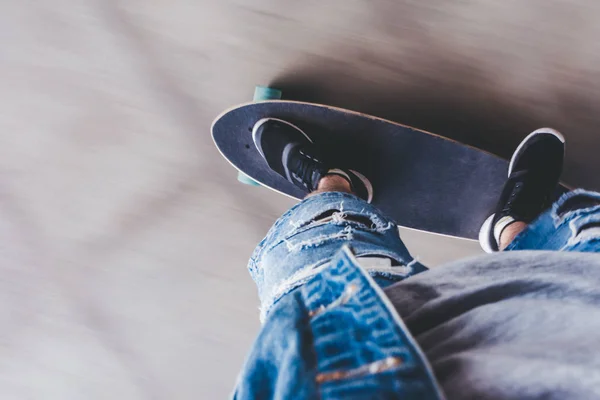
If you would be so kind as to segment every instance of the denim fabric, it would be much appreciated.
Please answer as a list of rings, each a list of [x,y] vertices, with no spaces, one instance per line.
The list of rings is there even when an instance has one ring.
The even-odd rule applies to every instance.
[[[307,398],[338,399],[358,398],[381,399],[439,399],[444,397],[426,359],[381,288],[428,269],[412,258],[399,237],[396,224],[373,207],[353,195],[333,192],[313,196],[296,205],[278,220],[254,252],[249,263],[249,270],[258,288],[261,305],[261,319],[264,324],[240,374],[234,395],[235,399],[302,399]],[[514,240],[507,250],[532,250],[599,251],[600,246],[600,194],[578,190],[565,194],[552,208],[537,219]],[[360,257],[373,255],[391,259],[393,265],[386,267],[362,267],[359,263]]]
[[[553,205],[551,209],[541,215],[513,240],[513,241],[504,251],[529,250],[547,250],[585,252],[600,252],[600,193],[592,192],[578,189],[565,194]]]
[[[239,378],[234,397],[238,399],[342,399],[358,398],[381,399],[443,399],[427,361],[380,288],[427,269],[412,258],[399,237],[396,224],[370,205],[350,194],[333,192],[313,196],[298,204],[280,218],[254,252],[249,263],[249,270],[258,287],[264,324]],[[392,266],[362,267],[355,257],[380,256],[391,260]]]
[[[309,197],[289,210],[278,220],[259,244],[251,257],[248,267],[251,275],[257,286],[261,303],[261,320],[263,321],[271,308],[281,297],[306,281],[313,275],[320,272],[345,243],[350,245],[355,256],[380,256],[390,258],[396,266],[388,268],[368,268],[369,272],[382,287],[427,269],[413,259],[399,237],[397,225],[374,207],[355,196],[347,193],[330,192]]]
[[[245,365],[234,394],[234,399],[443,399],[425,358],[394,309],[373,279],[356,262],[348,247],[344,247],[325,268],[281,298],[272,308]]]

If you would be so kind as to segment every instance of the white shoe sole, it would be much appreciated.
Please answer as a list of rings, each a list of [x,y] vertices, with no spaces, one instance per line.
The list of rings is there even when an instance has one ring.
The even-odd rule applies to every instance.
[[[490,241],[492,225],[493,217],[494,219],[495,214],[492,214],[485,220],[480,229],[478,238],[481,248],[487,253],[491,253],[495,252]]]
[[[367,199],[367,203],[371,203],[373,198],[374,193],[372,185],[370,181],[365,176],[358,172],[354,170],[349,170],[353,173],[361,180],[365,187],[367,191],[368,198]]]

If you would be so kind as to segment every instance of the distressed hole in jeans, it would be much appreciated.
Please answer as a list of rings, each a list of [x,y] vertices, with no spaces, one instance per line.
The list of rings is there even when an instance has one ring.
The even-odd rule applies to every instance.
[[[312,222],[317,222],[321,220],[324,220],[332,216],[334,214],[339,213],[342,211],[335,209],[331,209],[333,210],[329,210],[322,213],[313,218],[309,223]]]
[[[332,220],[334,215],[340,215],[341,211],[336,209],[332,209],[324,212],[304,222],[299,222],[291,221],[290,223],[296,230],[293,234],[298,233],[308,227],[318,224],[322,224]]]
[[[338,216],[343,219],[347,221],[354,222],[370,227],[374,228],[374,223],[371,218],[364,216],[360,215],[348,214],[340,210],[334,209],[333,210],[329,210],[313,218],[312,222],[317,222],[328,219],[331,217]]]
[[[566,214],[570,212],[582,209],[594,207],[600,205],[600,200],[591,197],[583,196],[577,196],[568,199],[556,209],[556,214],[558,218],[562,218]]]
[[[341,210],[336,209],[332,209],[324,212],[318,215],[302,226],[305,226],[314,223],[333,221],[334,222],[353,222],[362,226],[368,229],[378,229],[378,224],[373,219],[367,216],[353,214],[349,214]]]
[[[333,234],[313,235],[313,237],[309,239],[301,241],[296,241],[287,239],[283,239],[286,244],[288,251],[292,253],[297,252],[304,249],[318,246],[327,241],[338,240],[342,240],[349,241],[353,240],[353,230],[351,226],[347,226],[339,232]]]
[[[370,229],[376,229],[377,225],[371,218],[359,215],[346,215],[344,219],[350,222],[354,222],[360,225],[362,225]]]

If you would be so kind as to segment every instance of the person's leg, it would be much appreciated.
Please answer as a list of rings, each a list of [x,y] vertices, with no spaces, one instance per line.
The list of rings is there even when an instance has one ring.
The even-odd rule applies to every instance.
[[[579,189],[564,194],[560,199],[553,204],[551,208],[544,212],[513,239],[504,250],[508,251],[525,250],[544,250],[578,252],[600,252],[600,193],[592,192]]]
[[[400,239],[396,224],[369,203],[373,196],[373,189],[368,179],[356,171],[334,167],[318,154],[316,146],[307,134],[288,122],[274,119],[265,119],[257,122],[253,130],[253,138],[257,148],[269,167],[292,183],[306,191],[306,198],[279,218],[255,250],[249,262],[249,271],[258,288],[261,302],[261,318],[265,318],[272,305],[285,295],[306,282],[333,259],[344,245],[349,245],[357,260],[378,283],[384,286],[427,269],[414,260]]]
[[[310,193],[305,197],[309,197],[320,193],[331,192],[339,192],[352,193],[352,189],[348,180],[341,176],[337,175],[327,175],[320,179],[320,180],[315,191]]]
[[[497,204],[496,211],[484,223],[480,231],[479,240],[482,247],[487,253],[507,249],[516,237],[550,205],[550,201],[558,185],[563,166],[565,142],[564,137],[558,132],[549,128],[542,128],[533,132],[523,140],[514,153],[509,164],[508,177]]]
[[[518,147],[511,160],[508,179],[498,203],[496,211],[483,225],[480,234],[480,242],[486,251],[544,250],[561,251],[600,252],[600,194],[579,189],[566,193],[550,207],[547,200],[552,198],[560,176],[564,155],[564,138],[556,131],[546,128],[531,133]]]
[[[500,239],[498,245],[500,251],[504,250],[504,249],[510,245],[517,235],[521,233],[528,225],[527,223],[520,221],[515,221],[515,222],[505,227],[502,231],[500,235]]]

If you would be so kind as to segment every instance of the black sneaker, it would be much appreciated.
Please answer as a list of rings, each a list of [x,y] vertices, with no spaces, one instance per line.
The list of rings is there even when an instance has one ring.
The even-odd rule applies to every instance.
[[[309,193],[317,189],[320,179],[327,175],[333,174],[342,176],[349,182],[352,190],[356,195],[370,202],[373,196],[372,186],[368,179],[354,170],[333,168],[319,154],[316,147],[310,137],[295,125],[283,120],[272,118],[265,118],[257,121],[252,130],[253,140],[259,152],[265,160],[270,168],[297,186]]]
[[[522,141],[515,151],[509,164],[508,179],[505,184],[494,214],[487,218],[480,229],[479,238],[480,245],[488,253],[498,251],[498,242],[503,229],[512,223],[518,221],[530,223],[548,207],[552,199],[552,195],[557,187],[562,170],[564,157],[565,139],[558,131],[550,128],[542,128],[531,133]]]

